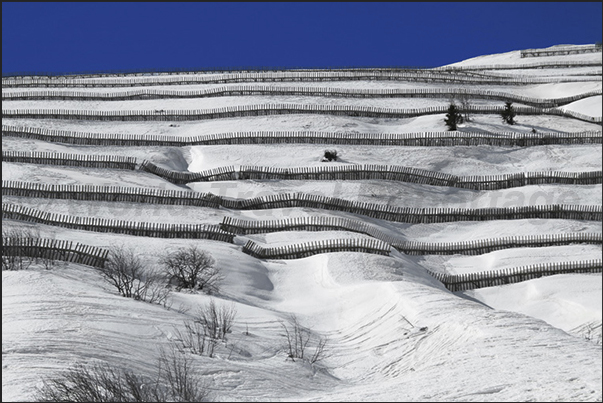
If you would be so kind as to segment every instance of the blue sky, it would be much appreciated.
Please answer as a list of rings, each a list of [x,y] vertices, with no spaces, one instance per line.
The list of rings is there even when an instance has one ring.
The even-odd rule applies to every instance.
[[[482,55],[563,44],[590,44],[602,41],[602,2],[450,2],[386,3],[340,2],[265,3],[259,2],[231,3],[166,3],[160,2],[138,3],[66,3],[2,2],[2,74],[18,72],[42,72],[57,73],[116,70],[258,67],[382,67],[404,66],[435,67]]]

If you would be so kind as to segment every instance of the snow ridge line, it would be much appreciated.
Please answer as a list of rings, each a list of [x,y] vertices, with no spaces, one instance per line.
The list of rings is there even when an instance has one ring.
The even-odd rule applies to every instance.
[[[449,290],[453,292],[510,284],[550,275],[573,273],[602,273],[603,259],[579,261],[546,263],[492,271],[452,275],[427,271],[431,275],[440,282]],[[241,251],[259,259],[297,259],[323,253],[346,252],[357,252],[384,255],[389,256],[389,245],[374,239],[333,239],[288,245],[272,248],[265,248],[250,240],[245,245]]]
[[[12,219],[38,223],[66,228],[99,232],[107,232],[149,237],[199,239],[208,239],[221,241],[234,244],[234,234],[230,234],[222,230],[218,225],[200,224],[179,224],[129,221],[110,219],[66,215],[49,212],[9,203],[2,203],[2,219]]]
[[[78,185],[56,185],[17,181],[6,181],[2,180],[2,196],[34,197],[55,199],[110,201],[176,205],[183,205],[244,210],[284,208],[300,207],[342,211],[390,221],[410,223],[429,223],[442,222],[525,219],[530,218],[567,219],[601,221],[603,216],[603,205],[547,205],[476,208],[423,208],[401,207],[379,204],[352,201],[319,195],[300,193],[287,193],[264,196],[248,199],[231,199],[209,193],[130,187]]]
[[[92,246],[65,240],[60,240],[48,238],[28,238],[2,237],[2,256],[24,256],[32,258],[38,258],[64,261],[88,265],[94,267],[103,267],[108,256],[109,250],[104,249]]]
[[[449,106],[442,106],[412,109],[401,109],[346,105],[288,104],[260,104],[256,105],[244,105],[198,110],[130,110],[106,111],[55,109],[12,109],[2,110],[3,118],[24,119],[57,119],[80,120],[115,121],[183,121],[217,119],[239,117],[290,114],[318,114],[340,116],[384,118],[405,118],[436,114],[443,114],[447,112]],[[515,112],[519,115],[552,115],[573,118],[588,122],[601,124],[603,118],[584,115],[576,112],[553,108],[540,108],[525,106],[515,106]],[[499,114],[504,110],[504,106],[478,106],[474,105],[463,110],[473,114]]]
[[[521,247],[540,247],[566,245],[574,243],[603,244],[603,233],[564,233],[506,237],[456,242],[447,242],[433,243],[413,241],[405,241],[398,237],[387,234],[364,222],[340,217],[330,217],[314,216],[268,221],[247,221],[225,216],[220,226],[224,231],[240,235],[277,232],[284,231],[349,231],[365,234],[385,242],[401,252],[410,255],[449,255],[453,254],[478,255],[498,250]]]
[[[148,99],[185,98],[196,98],[253,95],[270,95],[274,96],[285,95],[360,98],[446,98],[460,96],[468,96],[478,99],[482,99],[515,102],[537,107],[549,108],[563,105],[592,96],[602,95],[602,90],[596,90],[568,97],[545,99],[529,97],[497,91],[457,89],[362,89],[290,87],[252,86],[248,85],[216,88],[204,90],[178,91],[148,89],[107,93],[98,93],[48,90],[44,91],[26,91],[6,93],[2,94],[2,101],[31,100],[86,100],[109,101]]]
[[[328,144],[418,146],[473,146],[482,145],[505,146],[532,146],[552,144],[601,144],[603,139],[603,131],[588,131],[568,133],[547,132],[543,133],[528,133],[506,132],[491,133],[485,132],[467,133],[456,131],[408,133],[382,133],[330,132],[296,131],[271,131],[231,132],[181,137],[165,135],[132,134],[122,133],[103,133],[81,132],[21,126],[2,125],[2,135],[69,144],[88,145],[149,146],[181,146],[204,145],[245,144]]]

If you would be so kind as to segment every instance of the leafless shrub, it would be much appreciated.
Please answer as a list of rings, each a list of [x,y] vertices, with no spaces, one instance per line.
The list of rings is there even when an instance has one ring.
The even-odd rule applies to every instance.
[[[206,330],[209,336],[215,339],[222,340],[226,339],[226,335],[231,332],[233,322],[236,316],[236,309],[233,302],[229,305],[223,305],[217,306],[212,298],[207,306],[205,306],[199,309],[195,318],[195,321],[201,323]]]
[[[209,392],[207,387],[200,378],[198,371],[194,368],[192,360],[186,355],[182,354],[178,354],[172,349],[169,353],[162,349],[159,361],[158,370],[158,383],[162,383],[167,389],[163,394],[157,394],[164,399],[160,401],[191,402],[201,402],[208,401],[209,397]]]
[[[286,342],[286,348],[288,353],[288,357],[294,361],[297,359],[311,363],[315,363],[324,358],[325,348],[329,338],[321,337],[315,338],[310,330],[302,326],[295,315],[290,315],[290,325],[288,326],[281,322],[281,324],[285,332]],[[311,351],[311,346],[315,347],[313,351]]]
[[[154,378],[137,375],[130,371],[117,369],[107,364],[99,364],[88,366],[81,364],[77,364],[60,376],[43,380],[43,385],[35,390],[35,400],[42,402],[198,402],[207,401],[209,397],[208,389],[201,381],[190,359],[173,351],[169,352],[162,350],[157,365],[157,370]]]
[[[212,358],[217,340],[213,340],[208,337],[204,328],[199,322],[189,321],[184,322],[184,329],[182,332],[177,328],[175,329],[177,349],[183,353],[189,352],[198,355],[206,355]]]
[[[191,246],[187,248],[180,248],[163,256],[160,260],[165,273],[171,282],[175,283],[178,289],[198,289],[210,293],[218,291],[218,284],[222,279],[221,269],[215,267],[215,261],[208,252],[201,250],[196,246]]]
[[[178,348],[182,351],[189,351],[194,354],[202,355],[213,356],[218,341],[226,339],[227,334],[231,332],[232,326],[237,313],[234,304],[217,306],[212,298],[209,304],[198,309],[193,319],[184,323],[184,331],[175,330],[178,341]]]
[[[135,285],[133,295],[134,299],[140,300],[161,305],[166,308],[170,308],[172,303],[171,296],[171,291],[165,282],[165,277],[155,269],[149,269],[142,278],[138,279]]]
[[[135,254],[133,250],[122,246],[111,249],[107,261],[103,267],[99,268],[106,281],[113,285],[122,296],[167,306],[169,302],[170,292],[169,288],[164,283],[164,277],[155,269],[149,269],[145,270],[144,264],[138,255]]]
[[[120,371],[106,364],[98,364],[88,367],[80,363],[76,365],[61,376],[56,378],[44,380],[43,385],[38,391],[37,401],[50,402],[102,402],[113,401],[120,402],[153,401],[144,397],[146,392],[141,386],[145,384],[146,380],[128,371]]]
[[[181,302],[176,310],[178,313],[185,314],[189,312],[191,308],[189,305],[182,303]]]
[[[108,259],[103,267],[99,268],[106,280],[115,287],[122,296],[130,298],[134,297],[135,287],[143,275],[143,264],[139,257],[135,255],[133,251],[124,247],[113,247],[108,255]]]
[[[42,259],[44,256],[43,251],[39,251],[39,255],[29,256],[24,246],[15,245],[10,248],[10,251],[3,249],[2,258],[2,270],[26,270],[34,263],[36,263],[36,259]],[[29,239],[40,238],[39,230],[37,229],[22,227],[2,227],[2,238],[23,239]]]
[[[465,94],[459,94],[458,96],[460,103],[460,107],[462,115],[463,113],[463,118],[465,122],[470,122],[472,119],[471,112],[470,114],[471,107],[469,95]]]

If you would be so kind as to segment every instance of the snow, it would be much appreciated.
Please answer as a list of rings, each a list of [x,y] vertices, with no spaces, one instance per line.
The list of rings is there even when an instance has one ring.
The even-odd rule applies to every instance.
[[[134,248],[149,268],[156,265],[164,252],[192,244],[210,252],[225,275],[218,294],[212,297],[220,303],[233,303],[238,313],[226,345],[219,345],[215,357],[192,356],[216,401],[602,401],[602,274],[567,274],[454,293],[448,291],[427,271],[452,274],[473,273],[551,262],[601,259],[601,245],[576,244],[537,248],[511,248],[475,256],[453,255],[406,256],[392,249],[391,257],[349,252],[321,254],[295,260],[260,260],[243,253],[240,246],[250,239],[266,248],[325,239],[370,238],[351,231],[292,231],[236,236],[234,245],[211,240],[165,239],[69,229],[5,219],[2,228],[33,228],[44,237],[69,240],[105,248],[121,245]],[[175,292],[169,308],[121,297],[94,268],[63,262],[47,270],[37,265],[25,271],[2,271],[2,401],[34,400],[33,388],[76,363],[108,362],[113,366],[150,374],[161,349],[172,344],[186,319],[211,297],[200,292]],[[601,145],[550,145],[534,147],[406,147],[300,144],[146,147],[78,146],[2,136],[2,150],[39,151],[130,156],[150,160],[168,169],[196,172],[223,166],[260,165],[279,167],[321,166],[324,149],[336,148],[342,160],[330,164],[402,165],[458,175],[484,175],[536,171],[601,171]],[[387,181],[296,181],[258,180],[191,183],[181,187],[145,172],[2,162],[2,179],[55,184],[85,184],[191,190],[241,199],[296,191],[350,200],[409,207],[501,207],[547,204],[602,205],[602,185],[534,185],[495,191],[480,191]],[[570,233],[602,233],[602,222],[558,219],[536,219],[416,224],[396,223],[350,213],[307,208],[237,210],[115,202],[96,202],[3,196],[3,201],[54,213],[140,222],[218,224],[226,217],[254,220],[278,220],[297,217],[342,217],[363,221],[400,240],[431,242],[455,242],[516,236]],[[182,137],[224,132],[292,130],[373,133],[404,133],[445,130],[442,114],[406,119],[379,119],[318,115],[279,115],[186,122],[117,122],[3,119],[3,124],[100,133],[163,134]],[[266,103],[364,105],[404,108],[445,105],[446,99],[332,99],[320,97],[245,96],[184,100],[92,102],[62,101],[3,101],[3,109],[38,108],[117,110],[144,109],[191,109]],[[517,116],[518,125],[505,126],[497,115],[478,115],[459,129],[465,132],[575,132],[601,129],[600,125],[557,116]],[[325,358],[314,365],[287,359],[282,326],[292,314],[315,335],[328,338]],[[587,68],[600,76],[587,82],[492,87],[487,89],[540,98],[565,97],[601,89],[600,67]],[[527,64],[563,60],[601,60],[601,53],[523,58],[515,51],[469,59],[455,65]],[[310,83],[253,83],[257,85],[346,88],[451,88],[446,84],[406,82],[353,81]],[[593,96],[561,107],[590,116],[601,116],[601,96]],[[505,74],[539,76],[581,74],[585,68],[499,70]],[[76,91],[107,92],[112,89],[80,88]],[[196,86],[160,86],[164,89],[191,89]]]
[[[602,101],[602,96],[593,96],[567,104],[563,109],[567,111],[571,111],[580,113],[591,116],[600,117],[603,113],[601,109]]]

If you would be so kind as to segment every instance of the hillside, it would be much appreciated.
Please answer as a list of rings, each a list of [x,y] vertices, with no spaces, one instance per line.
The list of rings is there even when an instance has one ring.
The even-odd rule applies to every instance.
[[[230,72],[104,76],[2,78],[3,112],[2,124],[3,234],[23,232],[109,250],[132,248],[148,270],[158,266],[167,252],[193,245],[210,253],[223,276],[216,293],[172,289],[167,306],[122,297],[94,266],[60,261],[48,269],[38,262],[26,270],[2,270],[2,401],[32,401],[35,387],[77,364],[105,363],[143,375],[152,374],[162,350],[178,344],[185,322],[211,300],[237,311],[231,332],[217,344],[213,356],[186,353],[216,401],[602,401],[601,169],[602,52],[574,53],[585,46],[562,45],[558,54],[522,57],[522,51],[483,56],[431,70]],[[293,314],[314,340],[328,341],[318,362],[288,359],[285,327]],[[471,107],[470,119],[449,133],[443,121],[450,101],[460,105],[465,98]],[[325,242],[335,245],[364,240],[387,250],[382,254],[376,250],[326,251]],[[498,114],[508,99],[518,111],[515,125],[504,124]],[[283,247],[286,254],[256,257],[252,251]],[[540,275],[521,279],[507,275],[514,270],[525,273],[537,266]],[[225,239],[199,239],[202,224]],[[247,232],[223,225],[231,218],[248,224]],[[309,256],[293,255],[319,241],[324,243]],[[463,290],[451,290],[452,275],[461,275]],[[325,150],[337,150],[337,161],[323,161]],[[160,231],[158,225],[199,225]],[[89,163],[92,159],[115,162],[112,167]],[[575,262],[582,262],[590,271],[576,273]],[[482,280],[492,273],[499,279],[485,286]],[[552,269],[560,264],[575,268],[563,273]],[[483,247],[474,253],[461,248],[469,244]],[[420,253],[409,252],[413,242],[420,243]],[[56,158],[30,152],[62,154]],[[427,253],[430,246],[447,253]],[[541,241],[546,236],[564,241]],[[124,196],[128,191],[145,197]]]

